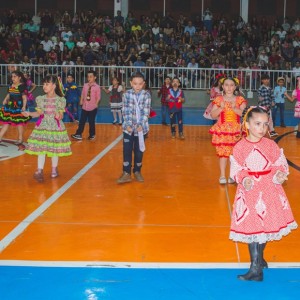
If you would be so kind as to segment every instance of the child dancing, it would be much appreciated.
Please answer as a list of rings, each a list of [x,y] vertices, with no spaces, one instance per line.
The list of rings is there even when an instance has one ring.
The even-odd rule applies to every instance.
[[[51,178],[56,178],[58,175],[57,165],[58,167],[58,158],[71,155],[70,143],[64,124],[62,120],[65,109],[66,103],[62,90],[62,84],[56,76],[52,75],[48,75],[43,80],[43,88],[45,95],[36,97],[36,112],[30,112],[26,111],[22,114],[27,117],[39,118],[34,129],[28,139],[28,143],[26,147],[25,152],[29,154],[38,156],[38,168],[33,177],[39,182],[44,182],[44,176],[43,172],[46,156],[51,157],[52,163],[52,167]]]
[[[238,184],[233,207],[230,234],[229,238],[233,241],[247,243],[249,250],[251,261],[250,269],[246,274],[237,276],[241,280],[263,281],[263,268],[268,266],[263,257],[263,252],[267,242],[271,241],[278,240],[290,233],[292,229],[297,229],[297,224],[295,221],[286,195],[282,186],[289,173],[287,162],[283,152],[274,141],[264,137],[269,128],[269,113],[264,107],[251,107],[247,111],[244,117],[244,126],[246,130],[247,136],[237,143],[233,149],[233,153],[230,157],[231,164],[230,175]]]
[[[212,144],[216,147],[216,151],[219,158],[220,173],[219,184],[227,184],[226,173],[225,175],[228,158],[232,153],[232,147],[241,139],[241,125],[240,118],[244,109],[246,106],[246,100],[241,96],[234,95],[238,88],[239,82],[237,78],[227,77],[221,79],[221,88],[223,92],[223,96],[217,96],[213,101],[213,107],[211,111],[211,117],[214,119],[218,119],[216,123],[210,128],[209,132],[212,136]],[[229,176],[228,183],[234,183],[233,179]]]

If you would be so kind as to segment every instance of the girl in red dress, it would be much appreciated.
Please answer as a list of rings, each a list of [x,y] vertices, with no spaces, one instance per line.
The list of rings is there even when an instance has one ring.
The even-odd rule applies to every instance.
[[[271,241],[278,240],[290,233],[292,229],[297,229],[297,224],[295,221],[286,195],[282,186],[289,173],[287,162],[283,152],[273,140],[264,137],[269,127],[269,118],[267,110],[262,107],[252,107],[247,110],[244,119],[244,125],[247,136],[238,142],[233,149],[233,154],[230,158],[231,164],[230,175],[238,184],[235,198],[233,206],[230,234],[229,238],[233,241],[247,243],[249,248],[251,263],[250,269],[245,275],[237,275],[242,280],[263,281],[263,268],[268,266],[263,257],[263,252],[267,242]]]
[[[218,120],[209,131],[212,135],[212,144],[216,147],[216,151],[219,158],[220,173],[219,184],[226,184],[227,182],[225,175],[228,158],[232,153],[232,147],[241,139],[241,125],[240,118],[246,106],[246,100],[241,96],[236,95],[239,83],[238,79],[229,77],[221,79],[223,95],[216,97],[213,101],[213,107],[211,111],[211,117]],[[229,178],[227,183],[234,183],[234,179]]]

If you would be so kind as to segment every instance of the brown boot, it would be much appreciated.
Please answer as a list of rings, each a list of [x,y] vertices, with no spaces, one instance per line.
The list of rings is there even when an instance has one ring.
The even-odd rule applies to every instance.
[[[130,182],[132,181],[131,175],[128,173],[124,171],[120,177],[117,181],[118,185],[119,184]]]
[[[135,176],[136,181],[140,182],[144,182],[144,179],[141,173],[137,171],[137,172],[134,173],[134,178]]]

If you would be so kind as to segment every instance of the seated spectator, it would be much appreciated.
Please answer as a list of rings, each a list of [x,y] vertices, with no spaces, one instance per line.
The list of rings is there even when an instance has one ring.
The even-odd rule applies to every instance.
[[[80,36],[79,40],[76,44],[77,47],[82,51],[84,50],[87,44],[84,40],[82,36]]]
[[[294,54],[294,49],[292,43],[284,41],[286,42],[282,43],[281,48],[281,54],[285,61],[291,62],[293,58]]]
[[[78,41],[80,41],[81,36],[83,41],[84,39],[85,41],[85,35],[81,28],[78,28],[74,34],[73,35],[74,40],[77,44]]]
[[[188,23],[185,27],[184,30],[184,35],[187,31],[191,37],[192,36],[195,34],[196,30],[195,26],[193,26],[192,21],[188,21]]]
[[[96,53],[98,53],[100,48],[100,44],[96,41],[96,38],[97,37],[93,36],[91,42],[89,43],[89,47],[90,46],[92,51]]]
[[[105,48],[106,52],[107,52],[109,48],[112,48],[114,52],[117,52],[118,45],[117,44],[112,38],[109,38],[108,43],[106,45],[106,50]]]
[[[66,27],[66,29],[61,32],[61,39],[65,42],[69,41],[70,36],[74,35],[73,34],[71,30],[70,31],[70,27]]]
[[[264,63],[264,65],[269,63],[269,58],[267,54],[266,55],[266,50],[262,50],[258,56],[257,59],[258,63],[258,67],[259,66],[261,67]]]
[[[293,73],[292,74],[293,78],[295,79],[300,76],[300,63],[298,60],[295,64],[295,65],[292,69]]]
[[[117,38],[120,38],[124,36],[124,29],[122,25],[118,22],[116,22],[114,28],[114,32]]]
[[[44,40],[43,40],[39,43],[43,45],[44,52],[45,51],[47,53],[51,51],[51,50],[54,46],[53,42],[50,40],[49,39],[49,38],[46,34]]]
[[[287,33],[282,27],[278,27],[276,33],[281,41],[282,41],[284,40]]]

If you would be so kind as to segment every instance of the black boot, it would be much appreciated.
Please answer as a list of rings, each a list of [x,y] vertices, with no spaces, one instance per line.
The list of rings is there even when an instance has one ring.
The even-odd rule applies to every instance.
[[[300,131],[297,131],[296,137],[299,138],[300,138]]]
[[[262,257],[262,247],[259,246],[259,243],[252,243],[248,244],[251,261],[251,263],[249,271],[246,274],[242,275],[238,275],[238,279],[242,280],[255,281],[262,281],[263,279]]]
[[[268,264],[266,260],[264,258],[264,250],[266,246],[266,243],[262,243],[264,244],[259,244],[259,247],[263,248],[261,249],[262,253],[262,268],[268,268]]]

